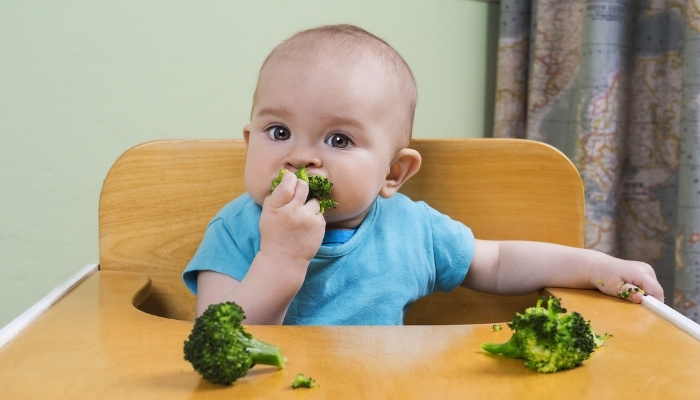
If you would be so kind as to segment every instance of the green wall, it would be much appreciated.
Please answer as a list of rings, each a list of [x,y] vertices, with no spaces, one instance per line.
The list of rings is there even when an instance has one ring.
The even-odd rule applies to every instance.
[[[477,137],[491,134],[498,4],[464,0],[387,0],[333,1],[308,0],[182,1],[86,1],[66,0],[61,2],[6,0],[0,4],[0,252],[0,328],[85,265],[98,262],[97,206],[102,180],[114,160],[129,147],[148,140],[168,138],[238,138],[248,118],[257,69],[269,50],[293,32],[316,25],[343,22],[358,24],[390,42],[406,58],[418,81],[419,99],[415,129],[415,137]]]

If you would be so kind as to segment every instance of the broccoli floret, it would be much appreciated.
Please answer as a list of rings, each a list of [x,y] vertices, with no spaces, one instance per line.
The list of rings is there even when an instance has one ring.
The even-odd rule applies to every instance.
[[[326,177],[318,175],[309,175],[308,170],[304,167],[298,169],[295,173],[298,179],[302,179],[309,184],[309,192],[307,196],[307,200],[314,198],[318,199],[320,204],[320,212],[324,213],[326,209],[333,209],[337,204],[334,200],[330,198],[330,195],[333,184]],[[287,170],[283,168],[280,170],[278,175],[272,182],[270,192],[271,194],[279,184],[284,174]]]
[[[244,313],[240,306],[232,302],[226,302],[218,304],[213,304],[200,316],[195,321],[194,326],[188,338],[184,343],[184,357],[202,377],[214,383],[228,385],[245,375],[250,368],[257,364],[270,365],[284,368],[286,360],[279,347],[260,341],[247,332],[242,324]]]
[[[587,321],[577,312],[566,314],[566,309],[561,307],[560,300],[551,296],[547,301],[547,308],[541,307],[546,298],[540,298],[537,302],[536,306],[526,309],[524,314],[516,313],[514,320],[507,324],[514,332],[510,340],[502,344],[490,343],[482,344],[481,348],[490,353],[507,357],[523,359],[526,366],[536,371],[546,373],[555,372],[562,369],[574,368],[590,357],[595,348],[601,346],[610,335],[597,335]]]
[[[318,386],[314,378],[310,377],[306,377],[302,374],[301,373],[297,375],[296,376],[292,382],[292,387],[293,389],[302,388],[313,388]]]

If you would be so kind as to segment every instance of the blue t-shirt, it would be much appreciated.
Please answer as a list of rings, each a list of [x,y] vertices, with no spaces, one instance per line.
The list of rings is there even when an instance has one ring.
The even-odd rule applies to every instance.
[[[425,202],[415,202],[400,193],[388,199],[379,197],[357,230],[345,243],[321,246],[310,263],[304,283],[290,305],[283,323],[293,325],[401,325],[405,313],[413,302],[436,291],[450,292],[464,280],[473,256],[474,238],[469,228],[430,207]],[[231,276],[239,281],[243,279],[259,249],[260,235],[258,227],[261,209],[248,195],[244,194],[225,206],[209,224],[199,249],[183,273],[185,284],[196,294],[197,271],[210,270]]]

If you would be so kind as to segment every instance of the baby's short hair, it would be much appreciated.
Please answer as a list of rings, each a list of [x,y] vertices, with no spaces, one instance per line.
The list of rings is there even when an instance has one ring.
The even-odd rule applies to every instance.
[[[364,60],[372,59],[379,62],[386,71],[388,77],[395,80],[399,99],[404,101],[406,112],[406,118],[403,130],[405,134],[405,147],[410,142],[417,98],[417,92],[415,80],[409,66],[398,52],[384,40],[365,30],[353,25],[342,24],[338,25],[326,25],[301,31],[290,37],[274,48],[265,60],[260,70],[262,72],[268,62],[272,59],[278,60],[306,58],[310,60],[321,55],[356,61],[360,63]],[[254,100],[254,106],[257,100],[257,88]]]

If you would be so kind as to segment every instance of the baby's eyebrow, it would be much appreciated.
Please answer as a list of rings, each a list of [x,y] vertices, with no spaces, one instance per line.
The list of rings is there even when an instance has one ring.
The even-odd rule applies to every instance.
[[[275,107],[266,107],[264,108],[260,108],[255,114],[259,116],[268,116],[285,117],[289,117],[293,114],[287,110],[283,108]]]
[[[359,128],[363,127],[364,125],[360,120],[353,118],[334,115],[326,115],[321,117],[325,119],[323,120],[327,120],[330,124],[338,126],[349,126]]]

